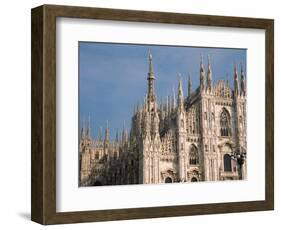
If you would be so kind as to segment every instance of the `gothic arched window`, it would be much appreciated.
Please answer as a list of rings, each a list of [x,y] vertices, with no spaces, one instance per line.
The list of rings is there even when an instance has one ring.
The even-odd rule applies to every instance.
[[[220,118],[220,125],[221,129],[220,127],[221,136],[231,136],[231,125],[230,116],[228,112],[225,108],[223,108]]]
[[[199,164],[199,157],[197,148],[193,145],[192,145],[190,149],[189,156],[189,161],[190,165],[195,165]]]
[[[225,154],[224,157],[224,171],[229,171],[227,172],[232,171],[231,160],[231,156],[229,154]]]

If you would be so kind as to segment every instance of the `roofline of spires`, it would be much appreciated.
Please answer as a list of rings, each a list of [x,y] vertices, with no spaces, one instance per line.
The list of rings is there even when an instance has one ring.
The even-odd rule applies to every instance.
[[[81,137],[81,141],[86,143],[90,144],[91,140],[93,140],[91,133],[91,127],[92,129],[91,120],[91,113],[89,113],[88,117],[88,121],[87,126],[86,137],[85,134],[85,122],[84,113],[82,116],[82,120]],[[125,126],[125,122],[124,120],[123,128],[122,132],[119,132],[117,128],[116,131],[115,143],[120,141],[124,142],[128,141],[128,131]],[[107,119],[106,124],[106,125],[104,129],[104,138],[103,135],[103,128],[104,127],[100,126],[99,135],[99,142],[109,142],[109,123]],[[121,138],[119,136],[120,134]]]
[[[147,111],[148,106],[147,103],[153,99],[156,104],[156,99],[154,87],[155,76],[154,73],[153,61],[151,52],[149,50],[148,57],[149,67],[147,81],[148,79],[148,91],[144,99],[144,105],[141,109],[137,103],[137,108],[134,108],[134,114],[138,113],[141,110]],[[200,86],[199,84],[200,91],[206,90],[210,90],[213,88],[212,77],[212,68],[210,55],[208,55],[208,64],[207,79],[205,79],[205,74],[204,59],[202,53],[200,56]],[[234,63],[234,89],[233,91],[236,95],[241,89],[245,94],[246,86],[244,70],[242,63],[240,63],[241,67],[240,76],[240,83],[237,69],[237,65],[238,64]],[[91,116],[89,112],[88,119],[87,135],[85,137],[85,119],[83,114],[82,122],[81,137],[82,141],[86,138],[87,141],[91,140]],[[175,110],[176,101],[174,87],[173,90],[173,96],[172,107],[170,101],[170,97],[168,94],[166,100],[166,104],[164,107],[161,97],[160,108],[162,110],[165,108],[166,113],[171,113],[172,109]],[[183,104],[184,97],[183,93],[182,78],[180,74],[178,74],[178,97],[177,104]],[[125,128],[125,124],[124,122],[122,132],[120,133],[116,129],[116,136],[115,141],[118,142],[122,139],[122,143],[126,138],[128,141],[128,132]],[[105,131],[105,136],[103,140],[102,135],[102,127],[100,127],[100,134],[99,141],[109,142],[109,125],[107,120]],[[192,74],[188,73],[188,93],[187,98],[191,97],[192,93],[192,82],[191,75]],[[119,134],[121,134],[121,138],[119,138]],[[204,85],[207,83],[207,86]],[[164,111],[160,111],[161,113]]]

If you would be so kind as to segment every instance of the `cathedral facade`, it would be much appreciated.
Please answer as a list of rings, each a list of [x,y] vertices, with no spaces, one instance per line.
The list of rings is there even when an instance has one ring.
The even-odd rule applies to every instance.
[[[246,84],[244,72],[242,67],[239,75],[236,64],[234,68],[233,79],[234,85],[232,90],[228,81],[221,80],[213,84],[212,69],[209,58],[206,72],[201,56],[200,66],[200,84],[193,92],[192,82],[189,76],[186,97],[184,94],[182,81],[179,77],[177,93],[174,92],[173,97],[167,96],[164,103],[157,101],[157,96],[155,90],[155,77],[151,54],[149,54],[149,69],[147,77],[147,93],[142,104],[135,107],[129,132],[124,128],[121,135],[117,133],[115,141],[109,141],[109,129],[107,124],[104,137],[101,130],[99,139],[91,138],[90,115],[87,130],[85,128],[85,122],[83,118],[79,149],[79,186],[138,184],[149,184],[186,182],[232,180],[245,179],[247,175],[247,163],[245,159],[242,164],[236,156],[241,153],[245,154],[247,145],[246,100]]]

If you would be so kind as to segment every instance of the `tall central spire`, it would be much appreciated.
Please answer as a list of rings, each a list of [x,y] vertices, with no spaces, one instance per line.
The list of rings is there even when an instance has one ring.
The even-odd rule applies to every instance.
[[[154,101],[155,101],[154,83],[155,78],[154,74],[154,70],[152,60],[152,55],[149,50],[149,70],[147,79],[148,81],[148,100],[149,102]]]

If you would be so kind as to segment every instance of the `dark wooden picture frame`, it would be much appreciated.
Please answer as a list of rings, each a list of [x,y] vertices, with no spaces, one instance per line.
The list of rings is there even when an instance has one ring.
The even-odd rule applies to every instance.
[[[44,5],[32,9],[32,111],[32,166],[31,171],[32,175],[31,200],[31,220],[43,224],[54,224],[132,219],[179,216],[253,211],[274,210],[274,72],[274,21],[270,19],[264,19],[233,17],[201,15],[155,12],[136,11],[96,8],[48,5]],[[265,132],[265,200],[257,201],[206,204],[137,208],[91,211],[67,212],[56,212],[56,21],[56,17],[64,17],[141,22],[211,26],[265,29],[265,68],[265,87],[266,93]]]

